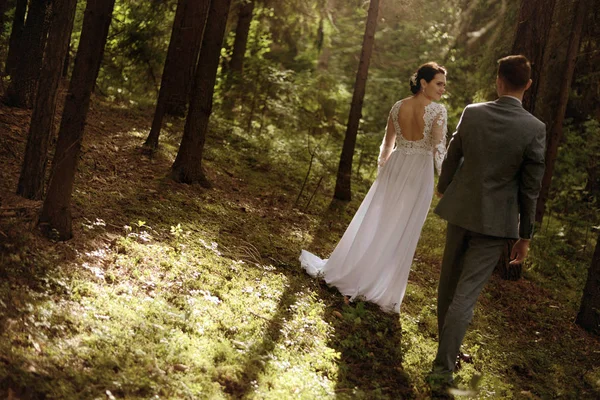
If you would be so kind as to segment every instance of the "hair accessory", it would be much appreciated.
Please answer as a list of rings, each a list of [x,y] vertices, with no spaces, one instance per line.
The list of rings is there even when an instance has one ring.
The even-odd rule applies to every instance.
[[[417,74],[416,72],[411,76],[410,80],[411,84],[415,86],[417,85]]]

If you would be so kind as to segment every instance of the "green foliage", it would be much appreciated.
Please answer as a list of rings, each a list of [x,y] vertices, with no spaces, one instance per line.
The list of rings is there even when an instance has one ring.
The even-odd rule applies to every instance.
[[[569,122],[565,125],[563,141],[559,150],[544,222],[536,234],[534,244],[538,255],[531,269],[528,273],[537,280],[543,282],[557,294],[563,301],[578,307],[590,264],[600,223],[600,187],[597,173],[600,156],[600,126],[597,120],[591,119],[580,124]],[[567,295],[563,292],[565,286],[575,290]]]
[[[551,194],[548,205],[552,212],[561,214],[561,218],[573,224],[589,228],[600,223],[600,177],[598,171],[600,156],[600,124],[597,120],[591,119],[580,124],[567,123],[564,128],[563,136],[564,140],[560,146],[551,188]]]
[[[215,99],[218,104],[224,96],[235,96],[237,104],[233,118],[236,124],[248,133],[269,136],[275,130],[290,130],[303,138],[297,152],[303,162],[308,163],[311,152],[316,151],[309,179],[316,183],[323,176],[335,174],[352,96],[357,60],[360,53],[367,9],[366,4],[331,9],[325,4],[297,4],[279,3],[270,9],[257,5],[250,33],[244,71],[236,90],[225,93],[224,80],[220,81]],[[439,6],[430,3],[422,5],[410,4],[385,5],[376,35],[376,48],[372,58],[354,162],[357,178],[369,180],[375,176],[377,154],[390,108],[398,99],[409,96],[408,78],[421,63],[436,58],[449,49],[451,38],[444,32],[457,15],[439,13]],[[455,125],[462,109],[461,105],[457,106],[453,96],[449,96],[450,130]],[[428,29],[424,30],[414,20],[428,18]],[[232,31],[224,49],[231,49],[234,38]],[[230,50],[223,50],[223,56],[227,61]],[[307,37],[301,43],[293,39],[300,36]]]
[[[8,44],[11,33],[12,26],[12,22],[14,17],[14,8],[9,9],[4,15],[5,16],[0,16],[0,43],[4,44]],[[0,71],[4,71],[5,69],[6,58],[8,54],[8,45],[0,45]]]
[[[156,0],[142,2],[130,0],[117,0],[113,14],[113,19],[105,50],[103,63],[99,76],[98,83],[101,93],[119,102],[128,101],[147,103],[156,98],[160,84],[160,76],[163,69],[174,16],[174,1]]]

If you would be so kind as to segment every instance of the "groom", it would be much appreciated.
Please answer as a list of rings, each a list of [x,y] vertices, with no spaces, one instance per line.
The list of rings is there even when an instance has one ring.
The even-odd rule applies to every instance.
[[[533,230],[536,203],[544,171],[545,137],[545,125],[522,107],[523,94],[532,84],[530,63],[524,56],[514,55],[499,59],[496,84],[499,97],[496,101],[469,105],[464,110],[460,121],[448,147],[437,189],[443,196],[435,210],[436,214],[448,221],[446,242],[438,291],[438,324],[439,344],[430,379],[446,385],[452,384],[452,376],[458,354],[478,296],[492,273],[500,257],[507,238],[518,238],[511,252],[511,264],[521,264],[526,257]]]

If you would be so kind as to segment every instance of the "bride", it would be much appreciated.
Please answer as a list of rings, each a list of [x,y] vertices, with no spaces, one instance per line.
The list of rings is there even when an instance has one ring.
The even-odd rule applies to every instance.
[[[410,268],[421,230],[429,209],[434,189],[434,163],[439,175],[445,152],[447,125],[447,113],[443,105],[434,102],[440,99],[445,91],[446,81],[446,70],[434,62],[428,62],[420,67],[410,80],[410,89],[414,95],[396,102],[390,112],[378,160],[378,175],[343,236],[328,260],[324,260],[305,250],[300,253],[301,266],[313,277],[322,277],[330,285],[336,286],[341,293],[354,299],[358,298],[378,304],[383,310],[399,312],[401,303],[405,293]]]

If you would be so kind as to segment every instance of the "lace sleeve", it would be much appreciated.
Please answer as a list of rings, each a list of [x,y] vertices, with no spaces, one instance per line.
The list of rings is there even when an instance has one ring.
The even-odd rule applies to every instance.
[[[398,112],[399,104],[400,103],[396,103],[390,111],[387,122],[386,126],[385,133],[380,149],[378,160],[378,173],[386,162],[393,150],[395,145],[396,133],[393,121],[394,117],[397,116],[393,114]]]
[[[440,112],[435,118],[434,123],[432,129],[432,136],[434,148],[433,149],[435,167],[439,176],[441,172],[442,163],[444,159],[446,152],[447,119],[447,112],[445,107],[441,106]]]

